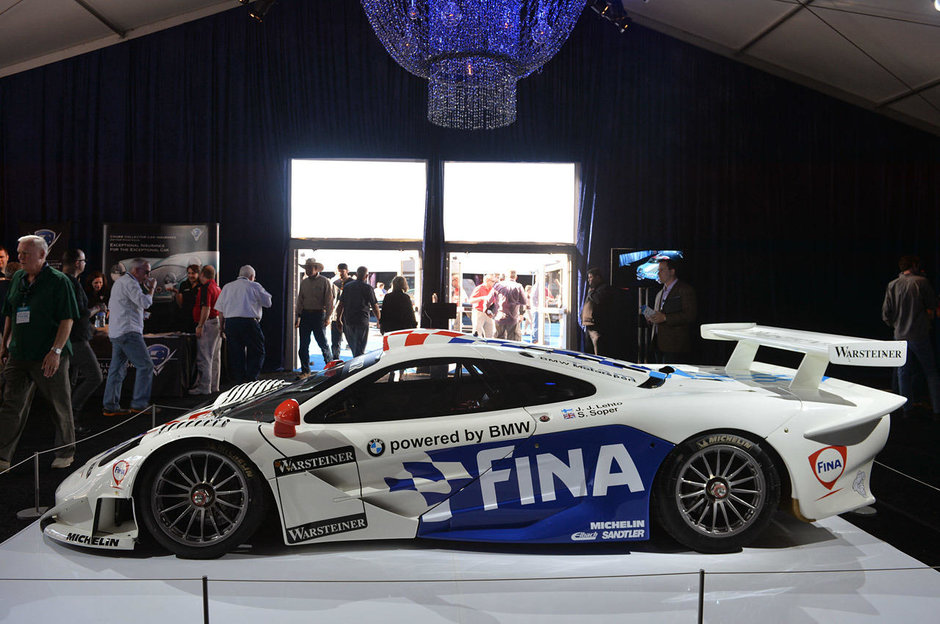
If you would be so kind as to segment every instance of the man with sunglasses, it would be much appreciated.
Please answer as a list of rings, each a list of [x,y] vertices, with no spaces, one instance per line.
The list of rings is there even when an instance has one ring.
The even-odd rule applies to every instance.
[[[103,412],[104,416],[122,416],[144,410],[149,406],[153,380],[154,367],[143,337],[144,311],[152,305],[156,280],[150,277],[151,267],[148,261],[142,258],[136,258],[129,263],[128,271],[114,282],[109,301],[110,312],[108,330],[112,348],[112,355],[104,393]],[[136,374],[130,410],[122,409],[120,405],[120,396],[128,361],[136,368]]]
[[[9,468],[18,442],[24,430],[32,399],[37,389],[52,405],[55,430],[55,457],[52,468],[67,468],[73,462],[75,437],[70,398],[69,361],[72,352],[69,336],[74,319],[80,316],[72,286],[67,276],[46,264],[48,245],[42,237],[30,235],[20,238],[17,250],[22,268],[14,275],[8,296],[2,304],[3,334],[0,340],[0,363],[4,364],[6,387],[0,414],[0,471]]]

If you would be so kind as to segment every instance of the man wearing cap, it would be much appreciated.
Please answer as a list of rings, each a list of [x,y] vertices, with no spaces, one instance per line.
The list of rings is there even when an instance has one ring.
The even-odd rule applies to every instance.
[[[332,323],[331,330],[332,359],[335,360],[339,359],[342,345],[343,335],[341,319],[336,314],[335,308],[331,317]],[[333,294],[334,302],[338,302],[341,296],[344,286],[354,280],[349,274],[347,263],[339,263],[337,267],[336,277],[332,280]]]
[[[228,340],[228,356],[229,372],[236,384],[257,380],[260,373],[265,353],[264,336],[260,326],[263,308],[272,306],[272,297],[255,279],[257,274],[251,265],[245,265],[240,268],[238,279],[225,285],[222,289],[215,306],[222,321],[222,328]]]
[[[309,357],[310,335],[312,331],[320,349],[325,362],[332,361],[331,353],[324,334],[324,329],[330,322],[330,318],[333,308],[333,288],[329,281],[319,273],[324,269],[323,265],[311,258],[303,266],[307,276],[302,280],[296,302],[296,318],[295,327],[299,328],[300,340],[298,353],[301,366],[301,374],[305,376],[310,374]]]

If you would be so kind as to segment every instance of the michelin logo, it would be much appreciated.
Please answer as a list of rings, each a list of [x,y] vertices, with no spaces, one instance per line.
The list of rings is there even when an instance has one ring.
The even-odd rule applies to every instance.
[[[69,533],[66,538],[68,542],[95,547],[108,548],[117,548],[119,545],[119,540],[116,538],[109,538],[93,536],[75,533]]]
[[[590,526],[591,530],[602,530],[601,539],[607,540],[610,539],[620,540],[625,539],[642,539],[646,537],[645,520],[633,520],[631,521],[618,521],[592,522]]]

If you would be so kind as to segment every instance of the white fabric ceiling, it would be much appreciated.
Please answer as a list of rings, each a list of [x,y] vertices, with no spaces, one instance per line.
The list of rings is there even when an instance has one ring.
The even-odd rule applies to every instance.
[[[634,22],[940,135],[940,12],[935,9],[933,0],[620,0]],[[237,0],[0,0],[0,78],[239,6]],[[277,19],[277,5],[267,19]],[[292,0],[350,2],[357,0]]]
[[[620,0],[634,22],[704,48],[940,135],[940,11],[936,10],[933,0]]]

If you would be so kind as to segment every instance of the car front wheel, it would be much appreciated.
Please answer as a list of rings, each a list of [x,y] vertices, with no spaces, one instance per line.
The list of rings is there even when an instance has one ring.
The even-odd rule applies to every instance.
[[[779,502],[780,490],[779,477],[771,459],[756,442],[734,433],[717,432],[696,437],[677,447],[664,463],[654,486],[653,511],[661,526],[678,542],[700,552],[713,553],[737,551],[760,534],[770,522]]]
[[[138,494],[143,525],[158,543],[180,557],[202,559],[218,557],[242,544],[255,532],[265,515],[266,500],[262,482],[254,467],[239,452],[224,446],[211,444],[205,447],[173,448],[153,459],[145,465]]]

